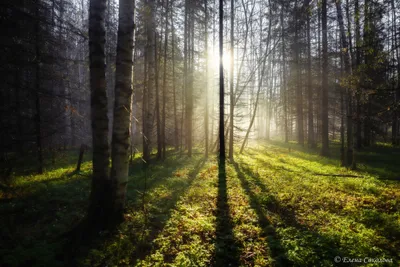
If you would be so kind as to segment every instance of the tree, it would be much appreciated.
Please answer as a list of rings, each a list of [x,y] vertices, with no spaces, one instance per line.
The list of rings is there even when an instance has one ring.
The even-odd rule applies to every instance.
[[[108,223],[111,207],[111,181],[109,175],[109,159],[110,153],[108,137],[108,123],[107,108],[108,104],[106,88],[105,71],[105,26],[106,0],[91,0],[89,11],[89,47],[91,102],[92,132],[93,146],[93,174],[88,217],[90,224],[97,225],[102,228]]]
[[[223,59],[223,0],[219,0],[219,54],[220,58],[219,69],[219,121],[219,159],[224,162],[225,159],[225,150],[224,119],[224,82]]]
[[[308,75],[307,84],[308,88],[307,92],[308,112],[308,137],[307,142],[309,147],[313,148],[315,147],[314,132],[314,126],[313,119],[314,121],[313,111],[314,113],[313,106],[313,94],[312,73],[312,66],[311,45],[311,28],[310,24],[311,16],[311,12],[307,12],[307,67],[307,71]]]
[[[112,197],[113,203],[112,209],[115,217],[121,219],[124,208],[126,196],[126,188],[128,180],[129,162],[129,156],[130,138],[129,134],[131,110],[132,87],[134,30],[134,8],[135,2],[131,0],[120,0],[119,5],[119,18],[117,50],[116,67],[116,75],[115,96],[114,113],[112,143],[112,162],[111,175],[113,195]]]
[[[168,23],[169,4],[169,0],[166,0],[165,13],[165,27],[164,48],[164,55],[163,76],[163,81],[162,102],[162,109],[161,128],[161,132],[162,154],[162,159],[166,159],[166,132],[165,134],[166,128],[166,105],[167,97],[166,99],[167,93],[167,60],[168,40],[168,36],[169,32]]]
[[[321,134],[322,140],[321,156],[327,156],[329,153],[329,133],[328,124],[329,126],[328,119],[328,50],[327,27],[327,0],[322,0],[322,55],[323,59],[322,64],[322,85],[321,104],[322,112],[321,110],[322,132]]]
[[[353,103],[353,99],[350,84],[347,88],[347,162],[346,166],[351,166],[355,167],[355,162],[353,162]],[[347,38],[346,33],[344,26],[342,11],[341,5],[341,1],[336,1],[337,15],[340,29],[341,49],[344,56],[344,67],[346,75],[352,75],[352,70],[350,54],[350,50],[348,46]]]
[[[230,42],[230,73],[229,77],[230,81],[230,126],[229,153],[229,159],[233,161],[233,150],[234,128],[234,82],[233,84],[234,78],[234,0],[231,0],[231,16],[230,23],[231,21]]]
[[[155,46],[155,4],[154,0],[147,0],[145,10],[146,36],[147,40],[145,52],[145,67],[145,83],[143,94],[143,157],[146,162],[149,162],[150,158],[151,148],[151,138],[153,126],[153,116],[152,112],[153,108],[153,91],[155,87],[155,81],[156,77],[155,72],[155,55],[156,51]]]
[[[205,132],[205,156],[207,159],[209,152],[209,112],[208,101],[209,95],[208,97],[209,87],[209,71],[208,50],[208,23],[209,19],[208,14],[209,14],[208,9],[208,0],[204,0],[204,2],[205,8],[204,6],[205,14],[205,51],[206,67],[205,84],[206,82],[205,89],[205,112],[204,116]]]

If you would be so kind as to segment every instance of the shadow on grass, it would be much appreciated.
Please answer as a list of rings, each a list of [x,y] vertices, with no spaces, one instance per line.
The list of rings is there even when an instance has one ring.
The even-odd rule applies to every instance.
[[[234,163],[234,167],[242,186],[249,198],[251,208],[256,212],[258,219],[259,224],[261,227],[263,232],[263,236],[267,238],[268,242],[268,247],[276,266],[291,266],[294,264],[288,260],[286,254],[281,245],[280,241],[274,228],[271,224],[262,210],[262,205],[257,197],[250,188],[250,185],[246,178],[244,174],[240,169],[238,163]],[[264,193],[267,193],[265,186],[262,187]]]
[[[76,225],[83,218],[88,202],[88,193],[90,186],[89,179],[74,179],[64,181],[58,181],[54,183],[44,183],[36,184],[31,192],[27,195],[13,199],[10,203],[0,205],[0,248],[4,256],[0,261],[0,266],[64,266],[64,250],[65,238],[59,238],[60,234]]]
[[[26,188],[30,190],[4,203],[0,203],[0,251],[4,254],[0,258],[0,266],[75,266],[79,263],[74,259],[85,260],[91,249],[102,249],[105,243],[115,238],[112,233],[90,237],[86,240],[80,240],[79,235],[71,232],[82,220],[87,210],[90,188],[90,179],[70,171],[61,173],[59,178],[44,177],[43,181],[34,181]],[[168,185],[172,189],[171,198],[161,198],[156,200],[156,205],[163,208],[162,214],[154,214],[158,211],[152,211],[151,219],[145,229],[141,228],[140,231],[150,229],[151,235],[144,241],[150,244],[157,233],[164,225],[168,219],[171,210],[204,164],[204,160],[200,159],[189,173],[189,178],[185,178],[183,182],[175,182]],[[189,159],[172,160],[150,167],[149,173],[151,177],[146,190],[150,190],[169,181],[169,177],[179,168],[189,163]],[[128,185],[128,209],[140,207],[140,199],[137,191],[142,189],[144,175],[141,171],[140,159],[134,163],[140,167],[134,166],[134,177]],[[132,238],[135,246],[141,246],[136,239]]]
[[[134,176],[128,181],[127,196],[127,213],[140,213],[144,221],[137,220],[124,223],[112,230],[101,235],[91,236],[79,244],[74,240],[66,245],[75,247],[70,252],[65,258],[69,259],[68,265],[74,266],[79,265],[78,260],[84,260],[92,265],[97,265],[104,266],[108,265],[111,258],[115,259],[114,250],[109,250],[105,244],[110,244],[113,242],[120,242],[116,238],[117,232],[128,236],[131,259],[132,263],[145,259],[154,250],[153,241],[162,230],[170,217],[175,206],[180,198],[192,183],[196,176],[204,165],[206,159],[202,158],[198,159],[193,167],[187,175],[187,179],[178,181],[175,179],[170,180],[176,171],[182,167],[188,165],[194,159],[186,158],[177,161],[172,157],[163,162],[159,162],[151,161],[152,164],[143,164],[140,158],[135,160],[130,172]],[[165,196],[155,199],[148,199],[147,193],[148,193],[159,186],[166,187],[172,191],[170,196]],[[94,257],[93,251],[103,251],[106,248],[105,254],[99,259]],[[126,223],[131,225],[126,227]],[[150,207],[158,207],[155,209]]]
[[[218,165],[218,194],[217,199],[216,222],[216,227],[215,256],[214,254],[215,266],[239,266],[239,250],[233,232],[233,224],[232,219],[230,215],[230,208],[228,203],[227,186],[226,171],[225,160],[219,160]]]
[[[257,213],[260,225],[265,229],[269,229],[266,234],[271,236],[270,240],[274,245],[270,246],[272,257],[276,260],[277,266],[285,266],[311,264],[315,266],[323,266],[323,262],[332,263],[335,256],[347,256],[351,254],[344,252],[338,247],[340,243],[337,237],[325,235],[317,232],[305,225],[299,223],[296,217],[294,209],[288,206],[282,205],[272,194],[268,194],[269,191],[265,184],[261,181],[259,175],[252,172],[250,168],[240,167],[235,163],[235,168],[242,183],[243,187],[250,198],[252,206]],[[296,230],[297,234],[288,238],[298,238],[302,239],[302,247],[309,247],[306,249],[311,249],[315,259],[299,259],[303,261],[312,260],[312,262],[293,262],[287,258],[287,244],[285,249],[280,242],[274,229],[266,218],[262,209],[263,205],[270,212],[277,214],[282,221],[285,228],[291,227]],[[250,184],[247,180],[246,175],[261,189],[262,194],[258,196],[250,189]]]
[[[169,187],[173,190],[172,197],[164,197],[158,198],[152,201],[151,205],[158,208],[162,207],[162,211],[152,210],[144,210],[144,211],[148,217],[147,223],[141,231],[147,231],[149,232],[147,236],[139,242],[135,235],[131,236],[131,240],[135,247],[135,253],[132,259],[132,262],[145,259],[149,255],[156,249],[153,245],[153,241],[164,228],[167,222],[170,218],[175,207],[180,198],[183,196],[187,189],[191,186],[197,175],[203,167],[206,161],[204,157],[201,157],[196,163],[192,170],[188,174],[188,179],[185,181],[176,181],[172,183],[169,183]],[[151,174],[156,178],[152,180],[146,185],[148,191],[160,184],[167,181],[164,179],[168,179],[178,167],[168,173],[160,169],[158,173]],[[179,166],[187,164],[187,161],[192,159],[185,158],[187,159],[179,161]],[[141,204],[143,204],[138,198],[135,205],[138,209]],[[174,259],[165,259],[166,263]],[[165,164],[169,164],[167,160]],[[145,175],[148,175],[145,170]]]
[[[380,146],[381,145],[374,145],[376,146],[366,147],[356,152],[356,161],[359,172],[363,172],[377,177],[381,180],[395,180],[400,181],[400,164],[398,164],[398,159],[400,156],[400,148]],[[340,156],[340,147],[336,143],[331,145],[330,150],[330,157],[320,157],[317,149],[312,149],[295,144],[289,144],[278,141],[269,141],[268,143],[276,147],[280,148],[280,152],[292,157],[308,161],[313,161],[332,166],[339,166]],[[262,153],[268,153],[268,146],[264,146],[266,150],[256,149],[255,150]],[[298,151],[303,153],[295,153],[289,152],[289,148],[293,151]],[[314,160],[309,157],[317,157]]]

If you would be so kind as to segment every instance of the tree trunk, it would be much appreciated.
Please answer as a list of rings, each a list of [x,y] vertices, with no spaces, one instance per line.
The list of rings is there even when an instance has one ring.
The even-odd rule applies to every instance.
[[[78,173],[80,170],[83,159],[85,149],[85,145],[83,144],[81,144],[80,151],[79,150],[79,154],[76,170]]]
[[[129,134],[131,110],[132,80],[133,67],[134,25],[134,1],[130,0],[119,0],[119,15],[118,34],[116,64],[116,74],[114,114],[113,124],[112,147],[112,164],[111,173],[113,196],[113,201],[112,210],[114,218],[118,220],[122,220],[123,212],[125,206],[126,192],[126,187],[128,182],[130,138]]]
[[[35,107],[36,111],[35,118],[36,145],[37,145],[38,169],[38,173],[42,175],[44,165],[43,160],[43,156],[42,152],[43,150],[42,145],[41,122],[41,118],[40,95],[40,71],[41,71],[40,67],[41,61],[40,63],[41,58],[40,51],[40,32],[39,9],[39,4],[37,4],[36,9],[36,17],[37,19],[35,25],[35,32],[36,36],[35,45],[36,68],[35,71],[36,75],[35,80]]]
[[[394,44],[397,63],[397,85],[396,90],[394,94],[394,107],[393,111],[392,132],[392,144],[395,145],[399,145],[400,143],[399,132],[399,116],[400,112],[399,111],[400,107],[398,103],[400,102],[400,59],[398,50],[397,39],[397,34],[396,11],[395,7],[394,0],[391,0],[393,23],[394,34],[393,32],[394,38]]]
[[[208,97],[208,87],[209,77],[208,73],[209,69],[208,52],[208,1],[206,0],[204,1],[205,7],[205,56],[206,62],[205,89],[205,113],[204,117],[205,131],[205,156],[207,159],[209,152],[209,118]]]
[[[166,81],[167,73],[167,60],[168,40],[168,36],[169,32],[168,23],[169,1],[170,0],[166,0],[165,14],[166,22],[165,28],[164,49],[164,56],[163,77],[163,82],[162,103],[162,108],[161,129],[161,137],[162,153],[161,158],[164,160],[166,157],[166,138],[165,134],[166,126],[166,103],[167,85]]]
[[[155,79],[156,99],[156,125],[157,145],[157,155],[156,157],[159,161],[162,157],[162,147],[161,132],[160,105],[159,78],[160,74],[159,70],[160,64],[159,60],[158,55],[161,54],[161,44],[160,47],[160,54],[157,48],[158,43],[157,34],[158,33],[154,32],[155,44],[154,54],[155,64]]]
[[[171,10],[171,18],[172,38],[172,63],[173,81],[172,79],[173,85],[173,103],[174,109],[173,107],[174,113],[174,145],[176,150],[178,150],[179,146],[179,141],[178,137],[179,137],[177,108],[176,91],[176,81],[175,60],[175,30],[173,20],[173,7]]]
[[[297,140],[300,145],[304,146],[304,139],[303,118],[303,105],[302,86],[300,81],[301,77],[300,62],[300,50],[299,46],[300,46],[298,39],[299,39],[298,35],[300,30],[300,20],[299,15],[300,11],[297,7],[297,0],[295,6],[295,13],[296,11],[295,21],[294,52],[294,60],[295,66],[296,80],[297,84],[295,85],[296,91],[295,89],[296,95],[296,120]]]
[[[322,0],[322,54],[323,58],[322,67],[322,83],[321,106],[322,110],[321,114],[322,130],[322,143],[321,156],[329,156],[329,131],[328,124],[329,126],[328,115],[328,107],[329,109],[328,102],[328,50],[327,27],[327,0]]]
[[[286,75],[287,77],[286,68],[286,52],[285,41],[284,20],[284,8],[283,3],[282,1],[280,20],[281,24],[282,52],[281,50],[282,58],[283,71],[282,80],[282,84],[283,98],[284,105],[283,103],[284,115],[284,139],[285,143],[288,143],[288,94],[286,84]]]
[[[307,51],[308,55],[307,59],[307,63],[308,71],[307,69],[308,77],[308,88],[307,92],[308,106],[308,140],[307,138],[308,147],[313,148],[315,147],[314,132],[314,128],[313,119],[314,121],[313,112],[313,96],[312,75],[312,67],[311,46],[311,34],[310,19],[310,15],[308,12],[307,19]]]
[[[355,166],[355,162],[353,162],[353,103],[352,98],[351,85],[350,88],[347,88],[347,158],[346,166]],[[350,51],[348,45],[346,33],[344,26],[343,18],[342,14],[341,1],[336,1],[337,15],[340,29],[341,43],[341,47],[343,55],[345,71],[346,75],[352,75],[352,68],[351,64]]]
[[[219,85],[220,89],[219,94],[219,113],[220,111],[219,118],[219,159],[224,162],[225,158],[225,146],[224,123],[224,84],[223,61],[223,0],[219,0],[219,54],[220,58],[219,69]]]
[[[88,217],[89,221],[89,225],[96,225],[100,228],[104,228],[108,223],[111,205],[111,196],[110,192],[111,184],[109,176],[109,157],[110,153],[109,149],[108,132],[108,105],[105,75],[106,70],[105,65],[105,24],[106,0],[91,0],[89,12],[89,48],[91,99],[92,140],[93,144],[93,174]]]
[[[147,41],[146,48],[147,66],[147,70],[146,77],[147,75],[146,88],[143,94],[144,98],[144,105],[143,132],[143,158],[147,163],[150,159],[151,147],[152,143],[151,141],[153,125],[153,92],[155,85],[155,63],[155,35],[155,0],[148,0],[146,4],[147,5],[146,20],[146,29]]]
[[[229,158],[232,162],[233,160],[233,150],[234,128],[234,85],[233,81],[234,79],[233,74],[234,76],[234,0],[231,0],[231,18],[230,23],[231,21],[230,42],[230,47],[231,51],[230,60],[230,110],[230,126],[229,153]]]
[[[355,63],[356,69],[361,63],[361,39],[360,22],[359,1],[355,0],[355,21],[356,53],[356,65]],[[361,149],[362,143],[362,139],[361,118],[361,93],[360,88],[357,88],[356,91],[356,144],[356,148],[357,150]]]

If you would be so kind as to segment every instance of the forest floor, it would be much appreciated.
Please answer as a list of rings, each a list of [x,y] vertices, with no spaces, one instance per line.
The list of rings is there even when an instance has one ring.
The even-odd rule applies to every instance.
[[[338,147],[332,149],[332,158],[322,158],[314,151],[291,144],[276,142],[262,142],[249,148],[241,155],[235,155],[235,162],[218,163],[214,156],[206,160],[199,152],[190,158],[170,150],[166,161],[152,164],[144,170],[138,157],[134,161],[128,186],[126,221],[113,233],[103,232],[94,240],[80,244],[73,244],[63,235],[82,219],[87,208],[90,188],[91,160],[84,162],[80,173],[74,172],[76,157],[67,153],[42,175],[23,175],[15,177],[12,185],[0,187],[0,266],[342,266],[352,266],[349,260],[362,261],[383,260],[387,263],[371,263],[367,266],[398,266],[400,262],[400,150],[381,145],[366,149],[358,155],[359,171],[351,171],[340,167],[337,159]]]

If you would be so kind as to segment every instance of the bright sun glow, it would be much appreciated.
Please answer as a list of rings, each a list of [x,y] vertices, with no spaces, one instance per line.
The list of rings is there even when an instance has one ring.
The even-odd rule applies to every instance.
[[[223,58],[223,63],[224,69],[228,69],[230,65],[231,61],[230,51],[224,51]],[[213,68],[218,69],[219,67],[219,54],[217,53],[213,55],[208,56]]]

